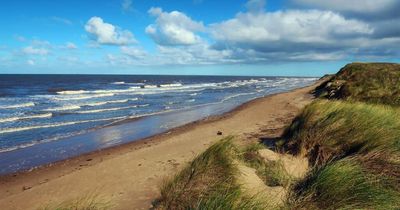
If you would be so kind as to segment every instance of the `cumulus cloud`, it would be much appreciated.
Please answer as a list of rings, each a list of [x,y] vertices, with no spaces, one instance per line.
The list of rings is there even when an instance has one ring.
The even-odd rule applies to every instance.
[[[104,22],[102,18],[98,17],[93,17],[88,20],[88,21],[85,26],[85,30],[92,35],[92,36],[99,44],[120,45],[126,45],[134,43],[136,43],[136,41],[133,35],[130,31],[126,30],[121,30],[120,28],[113,25],[109,23]]]
[[[303,0],[302,6],[295,9],[280,10],[269,12],[266,8],[266,0],[248,0],[245,5],[247,11],[238,13],[233,17],[224,21],[207,25],[192,19],[187,15],[178,11],[167,12],[158,7],[152,8],[147,12],[155,18],[155,22],[147,27],[145,31],[157,44],[155,52],[151,53],[145,51],[139,47],[120,47],[120,54],[107,54],[107,60],[114,65],[143,65],[147,66],[158,65],[199,65],[240,63],[261,64],[276,62],[330,61],[329,60],[394,58],[398,57],[400,50],[395,46],[400,46],[400,31],[395,27],[396,19],[387,19],[371,20],[353,15],[357,12],[356,8],[346,7],[330,9],[328,3],[324,1],[328,7],[317,4],[317,6],[308,8],[304,2],[313,0]],[[383,10],[387,5],[380,8],[368,7],[368,0],[362,6],[373,12]],[[384,0],[383,4],[389,4],[390,0]]]
[[[44,48],[36,48],[32,46],[28,46],[24,48],[23,47],[22,51],[24,54],[31,55],[47,55],[49,52],[49,50]]]
[[[367,23],[356,19],[349,19],[337,13],[329,11],[313,10],[284,10],[286,11],[266,12],[259,12],[255,13],[252,11],[237,14],[236,17],[216,24],[212,24],[210,28],[211,34],[216,41],[214,47],[217,49],[230,49],[234,51],[237,59],[243,59],[249,62],[260,61],[289,60],[334,60],[343,57],[344,51],[357,47],[365,42],[367,38],[372,36],[374,32],[374,28]]]
[[[326,11],[310,10],[304,11],[296,10],[284,11],[258,14],[246,13],[240,13],[234,18],[221,23],[212,25],[212,35],[218,40],[225,41],[229,43],[256,43],[256,44],[281,41],[285,42],[304,43],[328,43],[334,41],[336,37],[344,37],[354,35],[372,34],[373,30],[368,24],[355,20],[348,20],[336,13]]]
[[[156,17],[156,22],[146,27],[145,31],[157,44],[162,45],[190,45],[198,43],[202,40],[196,33],[204,30],[205,28],[202,22],[197,22],[193,20],[185,14],[178,11],[165,12],[160,8],[152,8],[147,12],[152,16]]]
[[[387,18],[400,17],[400,13],[398,12],[400,8],[400,1],[396,0],[378,0],[380,1],[372,0],[337,0],[333,1],[321,0],[291,0],[294,5],[298,6],[302,6],[308,8],[312,8],[340,12],[349,15],[356,16],[361,18],[372,19],[378,19]]]

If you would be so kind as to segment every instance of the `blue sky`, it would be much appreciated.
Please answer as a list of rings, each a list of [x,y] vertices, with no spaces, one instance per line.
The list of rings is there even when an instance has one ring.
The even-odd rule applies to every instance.
[[[48,0],[15,0],[2,2],[0,9],[0,73],[117,74],[179,74],[232,75],[285,75],[320,76],[326,73],[334,73],[346,63],[354,61],[373,61],[398,62],[400,49],[400,2],[395,0],[382,0],[378,2],[373,0],[292,0],[276,1],[254,0],[115,0],[106,1],[86,0],[53,1]]]

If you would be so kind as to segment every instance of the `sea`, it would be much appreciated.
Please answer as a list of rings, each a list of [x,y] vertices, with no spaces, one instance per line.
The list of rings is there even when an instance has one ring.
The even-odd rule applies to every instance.
[[[29,169],[89,152],[133,141],[151,136],[181,125],[214,115],[225,113],[246,102],[259,97],[282,92],[309,85],[315,82],[318,78],[300,77],[255,77],[233,76],[178,76],[132,75],[0,75],[0,174],[4,174]]]

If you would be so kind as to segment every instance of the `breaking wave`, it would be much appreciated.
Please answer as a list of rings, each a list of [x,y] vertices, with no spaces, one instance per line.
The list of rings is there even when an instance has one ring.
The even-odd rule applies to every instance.
[[[64,106],[58,107],[46,109],[43,111],[61,111],[72,110],[76,110],[81,108],[80,106],[74,105],[68,105]]]
[[[30,107],[35,106],[35,103],[31,102],[27,102],[27,103],[16,104],[12,105],[8,105],[0,106],[0,109],[10,109],[19,108]]]
[[[30,130],[35,129],[48,128],[65,126],[79,124],[92,122],[107,121],[117,120],[125,118],[126,117],[118,117],[114,118],[109,118],[101,119],[87,120],[68,122],[56,123],[40,125],[32,126],[20,127],[8,128],[1,130],[0,129],[0,134],[3,134],[16,132]]]
[[[114,111],[123,110],[127,109],[136,108],[138,107],[138,105],[134,105],[134,106],[121,107],[111,108],[102,109],[88,110],[73,112],[76,113],[82,114],[95,113],[103,112]]]
[[[0,123],[9,122],[17,121],[22,120],[26,120],[40,118],[48,118],[52,117],[52,113],[47,113],[45,114],[40,114],[28,116],[8,117],[10,118],[0,118]]]

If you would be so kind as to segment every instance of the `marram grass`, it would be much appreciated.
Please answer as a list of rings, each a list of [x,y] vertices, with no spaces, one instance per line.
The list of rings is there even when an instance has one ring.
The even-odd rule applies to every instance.
[[[323,163],[332,159],[358,154],[364,154],[376,150],[384,150],[390,153],[398,153],[400,150],[400,114],[399,109],[388,106],[367,104],[358,102],[351,102],[318,100],[307,106],[299,116],[295,118],[291,125],[285,131],[284,136],[287,140],[285,146],[286,150],[296,154],[300,154],[308,156],[310,161],[315,164]]]
[[[238,151],[231,142],[232,136],[221,140],[209,148],[203,153],[198,156],[181,171],[171,179],[165,182],[161,188],[161,196],[156,203],[156,209],[200,209],[204,210],[225,209],[255,209],[253,210],[271,209],[270,205],[265,201],[256,196],[248,197],[243,191],[236,179],[239,172],[236,167],[236,163],[238,156]]]
[[[389,106],[368,104],[358,102],[317,100],[305,108],[286,130],[284,135],[287,140],[284,146],[287,152],[308,157],[310,163],[314,166],[306,178],[296,183],[292,188],[287,203],[287,209],[400,209],[400,116],[399,109]]]

